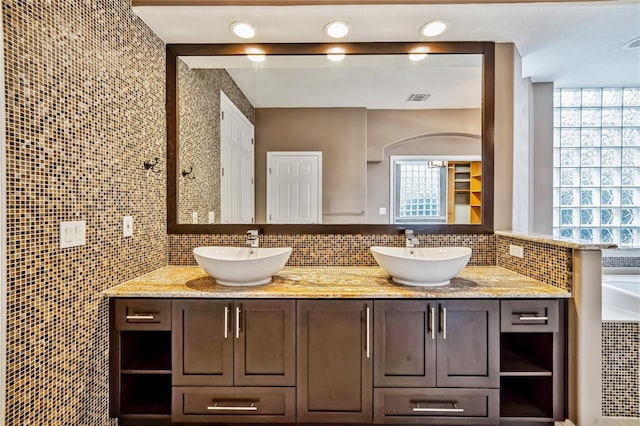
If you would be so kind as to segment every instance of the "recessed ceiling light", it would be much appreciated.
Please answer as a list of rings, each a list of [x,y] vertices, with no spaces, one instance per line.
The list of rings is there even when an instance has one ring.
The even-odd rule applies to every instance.
[[[337,47],[328,50],[327,56],[328,60],[332,61],[333,62],[337,62],[342,61],[345,57],[345,53],[344,49]]]
[[[255,29],[249,23],[243,22],[238,21],[231,24],[230,29],[235,35],[242,38],[247,39],[253,38],[255,35]]]
[[[636,37],[636,38],[630,40],[623,45],[623,48],[626,49],[636,49],[640,48],[640,37]]]
[[[421,34],[427,37],[432,37],[437,36],[443,33],[447,29],[447,24],[443,21],[439,20],[435,20],[427,23],[419,30]]]
[[[428,56],[429,49],[426,47],[419,47],[414,49],[409,52],[409,58],[410,60],[415,62],[420,61],[424,59]]]
[[[333,38],[341,38],[345,36],[349,33],[349,26],[345,22],[339,21],[334,21],[327,24],[324,28],[326,34]]]
[[[262,50],[255,48],[247,48],[245,51],[249,60],[253,62],[264,62],[266,58],[266,56]]]

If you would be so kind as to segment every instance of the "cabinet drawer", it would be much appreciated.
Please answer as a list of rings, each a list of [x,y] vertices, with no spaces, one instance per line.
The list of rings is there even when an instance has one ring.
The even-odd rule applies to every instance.
[[[557,332],[559,324],[559,309],[557,300],[546,300],[509,300],[501,302],[501,332]]]
[[[172,394],[172,422],[208,422],[249,423],[295,423],[295,388],[239,387],[174,387]]]
[[[439,388],[376,388],[374,392],[374,424],[418,424],[457,425],[464,424],[487,425],[499,425],[499,389],[461,389]]]
[[[117,330],[171,330],[171,299],[116,299],[115,320]]]

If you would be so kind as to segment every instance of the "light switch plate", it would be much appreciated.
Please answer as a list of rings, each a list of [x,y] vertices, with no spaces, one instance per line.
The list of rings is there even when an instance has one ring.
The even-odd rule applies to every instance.
[[[193,212],[192,213],[192,224],[197,224],[198,222],[198,213],[199,212],[195,211]]]
[[[509,250],[510,255],[515,257],[522,258],[524,257],[524,249],[522,246],[512,245],[514,244],[510,245]]]
[[[379,207],[379,215],[385,215],[387,214],[387,210],[386,207]]]
[[[59,230],[60,238],[59,245],[60,243],[60,248],[66,248],[80,246],[86,244],[86,221],[68,221],[66,222],[61,222]]]
[[[209,211],[208,214],[208,223],[211,224],[215,223],[215,211]]]
[[[133,235],[133,217],[131,216],[123,216],[123,223],[122,221],[123,227],[123,237],[132,237]]]

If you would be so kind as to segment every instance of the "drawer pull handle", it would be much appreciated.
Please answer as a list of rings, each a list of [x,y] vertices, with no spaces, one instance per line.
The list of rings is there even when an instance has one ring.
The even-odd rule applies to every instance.
[[[516,314],[519,315],[519,320],[522,321],[542,321],[550,319],[546,316],[536,316],[520,314]]]
[[[151,314],[136,314],[132,315],[127,315],[126,318],[128,320],[153,320],[155,319],[155,315]]]
[[[457,407],[457,402],[450,402],[452,408],[434,408],[420,407],[420,402],[414,402],[416,406],[413,408],[413,412],[444,413],[463,413],[465,409]]]
[[[258,407],[253,404],[252,402],[250,406],[219,406],[217,402],[212,406],[208,406],[206,410],[215,411],[223,411],[221,410],[228,411],[257,411]]]

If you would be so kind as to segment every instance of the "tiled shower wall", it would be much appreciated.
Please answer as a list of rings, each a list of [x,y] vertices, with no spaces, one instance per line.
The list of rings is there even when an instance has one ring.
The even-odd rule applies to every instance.
[[[108,414],[108,360],[107,305],[99,293],[110,286],[167,264],[167,245],[165,203],[165,162],[160,160],[161,174],[144,171],[143,161],[165,156],[165,60],[163,43],[131,12],[129,0],[3,0],[7,122],[7,186],[8,282],[7,425],[110,425]],[[74,248],[58,249],[59,221],[80,220],[87,221],[87,245]],[[122,238],[122,215],[134,216],[134,238]]]
[[[602,416],[625,417],[640,417],[640,322],[625,322],[603,321],[602,326],[602,357],[603,361],[602,376]]]
[[[260,244],[265,247],[284,246],[292,247],[292,253],[287,265],[292,266],[375,266],[376,262],[370,252],[369,247],[378,245],[387,246],[404,246],[405,240],[403,235],[379,234],[310,234],[270,235],[260,235]],[[491,234],[430,234],[426,235],[418,235],[422,247],[439,246],[465,246],[473,248],[469,266],[488,266],[496,264],[495,236]],[[192,251],[194,247],[209,245],[245,245],[245,235],[205,234],[196,234],[192,235],[169,235],[169,265],[196,265]]]

